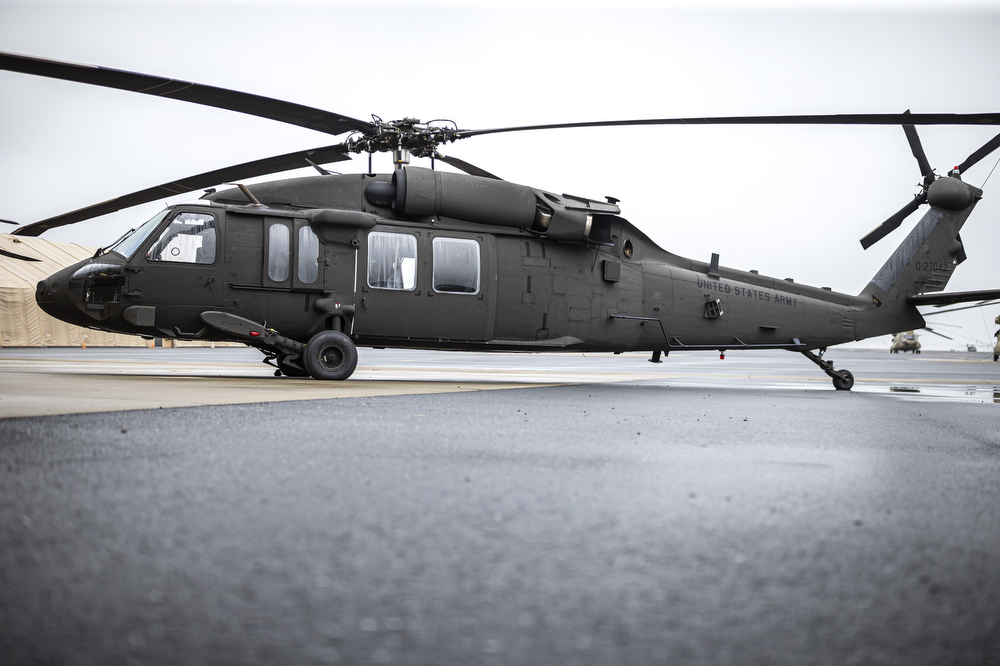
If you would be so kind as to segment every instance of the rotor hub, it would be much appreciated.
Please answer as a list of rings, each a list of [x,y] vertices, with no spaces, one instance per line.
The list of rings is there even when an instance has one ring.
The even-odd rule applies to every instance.
[[[417,157],[432,157],[439,145],[455,141],[459,136],[457,125],[452,121],[432,121],[425,123],[417,119],[409,118],[387,122],[373,115],[373,128],[350,137],[345,143],[347,150],[356,153],[394,152],[394,162],[410,154]],[[452,126],[432,125],[435,122],[446,122]],[[407,156],[404,162],[409,161]]]

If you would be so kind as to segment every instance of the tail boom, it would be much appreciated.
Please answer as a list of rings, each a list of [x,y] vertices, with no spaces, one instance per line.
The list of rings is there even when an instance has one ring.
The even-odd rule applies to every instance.
[[[936,181],[929,192],[930,208],[860,294],[870,306],[866,309],[856,313],[857,339],[921,328],[926,324],[911,298],[919,294],[943,291],[956,267],[964,258],[964,249],[958,234],[982,195],[982,191],[962,182],[956,177],[949,176]],[[947,197],[935,196],[935,189],[947,193]],[[939,183],[943,184],[941,188],[934,188]]]

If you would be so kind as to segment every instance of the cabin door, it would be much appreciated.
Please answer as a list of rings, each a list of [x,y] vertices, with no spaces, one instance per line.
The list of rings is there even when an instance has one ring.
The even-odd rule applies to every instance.
[[[328,265],[332,255],[305,219],[268,216],[231,214],[227,214],[226,276],[227,295],[225,304],[234,314],[273,327],[285,335],[303,339],[324,315],[315,305],[331,289]]]
[[[257,322],[262,322],[264,295],[262,288],[264,236],[263,225],[263,218],[259,216],[227,213],[226,218],[225,284],[226,292],[224,307],[235,315]]]
[[[495,286],[485,278],[495,273],[493,237],[483,234],[389,228],[381,227],[369,232],[361,248],[362,260],[358,262],[358,298],[354,333],[362,337],[401,338],[419,341],[445,342],[482,341],[492,336]]]

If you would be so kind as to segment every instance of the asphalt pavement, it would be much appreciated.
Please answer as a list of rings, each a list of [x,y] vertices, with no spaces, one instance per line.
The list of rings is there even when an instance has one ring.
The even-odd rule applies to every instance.
[[[123,383],[169,396],[230,384],[233,402],[259,395],[263,381],[281,400],[192,406],[0,418],[0,655],[13,664],[1000,664],[1000,403],[1000,371],[984,356],[953,354],[899,357],[851,350],[827,354],[859,377],[853,392],[836,391],[814,366],[797,354],[674,355],[658,366],[638,356],[473,355],[362,350],[361,393],[296,400],[286,395],[312,380],[275,379],[241,350],[173,350],[157,362],[187,364],[180,372],[144,365],[143,350],[111,350],[81,360],[80,350],[0,351],[0,372],[26,386],[49,383],[51,402],[67,376],[81,376],[96,390]],[[9,382],[0,386],[0,408],[18,394]],[[449,386],[449,392],[425,392],[423,385]],[[377,383],[401,385],[379,393]]]

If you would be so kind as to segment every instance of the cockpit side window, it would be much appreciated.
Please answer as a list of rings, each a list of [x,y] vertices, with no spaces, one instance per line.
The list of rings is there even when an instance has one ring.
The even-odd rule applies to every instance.
[[[217,224],[214,216],[207,213],[187,211],[182,211],[175,216],[157,240],[146,253],[146,260],[157,261],[202,264],[211,264],[215,262],[216,256]]]
[[[416,238],[408,234],[373,232],[368,235],[368,286],[379,289],[414,290],[416,282],[416,267],[417,249]]]

